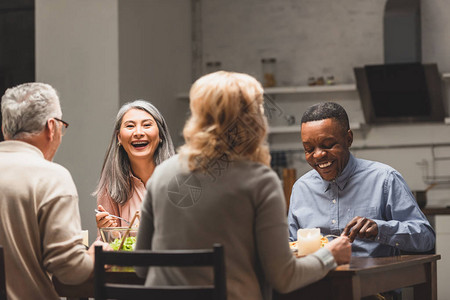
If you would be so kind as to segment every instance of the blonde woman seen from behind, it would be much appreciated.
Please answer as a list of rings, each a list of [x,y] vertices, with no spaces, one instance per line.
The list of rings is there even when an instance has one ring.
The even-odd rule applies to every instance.
[[[141,211],[141,218],[136,249],[190,249],[211,248],[214,243],[224,244],[228,299],[271,299],[272,287],[280,292],[288,292],[320,279],[339,264],[347,263],[351,255],[351,247],[347,237],[340,237],[315,253],[297,260],[289,249],[285,201],[282,188],[276,174],[270,168],[270,156],[266,142],[267,126],[263,110],[263,90],[259,82],[249,75],[230,72],[220,71],[203,76],[194,83],[190,92],[190,104],[191,116],[184,128],[185,145],[180,148],[180,154],[169,159],[158,167],[150,179]],[[145,277],[147,285],[187,284],[198,285],[211,284],[213,277],[211,270],[200,268],[152,268],[138,270],[139,275]]]

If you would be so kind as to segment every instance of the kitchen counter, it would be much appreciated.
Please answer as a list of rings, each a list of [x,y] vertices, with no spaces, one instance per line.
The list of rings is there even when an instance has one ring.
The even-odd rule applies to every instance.
[[[421,209],[423,213],[427,216],[444,215],[450,215],[450,207],[426,207]]]
[[[427,218],[433,228],[436,229],[436,227],[435,222],[436,224],[435,218],[436,220],[435,216],[440,215],[450,215],[450,207],[426,207],[421,209],[424,214]]]

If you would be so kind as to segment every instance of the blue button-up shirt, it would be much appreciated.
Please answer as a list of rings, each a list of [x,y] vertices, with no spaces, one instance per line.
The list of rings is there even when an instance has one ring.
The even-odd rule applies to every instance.
[[[352,245],[352,256],[390,256],[399,254],[398,250],[424,252],[433,249],[435,242],[435,232],[419,208],[409,188],[400,173],[391,167],[382,163],[355,158],[351,153],[349,160],[341,175],[337,179],[330,182],[323,180],[317,171],[312,170],[297,180],[292,189],[288,219],[291,242],[297,239],[297,229],[302,228],[320,228],[322,234],[340,235],[347,224],[356,216],[365,217],[376,222],[378,226],[378,236],[373,240],[356,238]]]

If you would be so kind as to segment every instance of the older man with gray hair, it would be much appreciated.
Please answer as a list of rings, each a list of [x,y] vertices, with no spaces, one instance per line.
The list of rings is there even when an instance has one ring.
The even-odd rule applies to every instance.
[[[22,299],[59,299],[49,275],[54,275],[62,282],[68,284],[78,284],[89,278],[93,271],[94,249],[93,245],[88,251],[82,242],[77,190],[70,174],[63,166],[52,162],[68,123],[63,121],[58,95],[50,85],[41,83],[27,83],[8,89],[1,100],[2,116],[2,129],[5,139],[0,145],[0,243],[5,250],[7,296],[9,300]],[[106,248],[107,244],[96,242]]]

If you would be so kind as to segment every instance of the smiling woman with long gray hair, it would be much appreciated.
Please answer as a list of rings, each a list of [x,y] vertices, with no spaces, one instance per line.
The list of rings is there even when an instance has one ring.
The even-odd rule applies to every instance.
[[[104,162],[98,186],[94,193],[97,197],[98,211],[96,218],[97,228],[125,226],[122,220],[111,217],[108,213],[130,220],[140,207],[145,190],[145,184],[152,174],[156,166],[174,154],[174,149],[171,137],[165,119],[155,106],[144,100],[136,100],[123,105],[118,112],[110,144]]]

